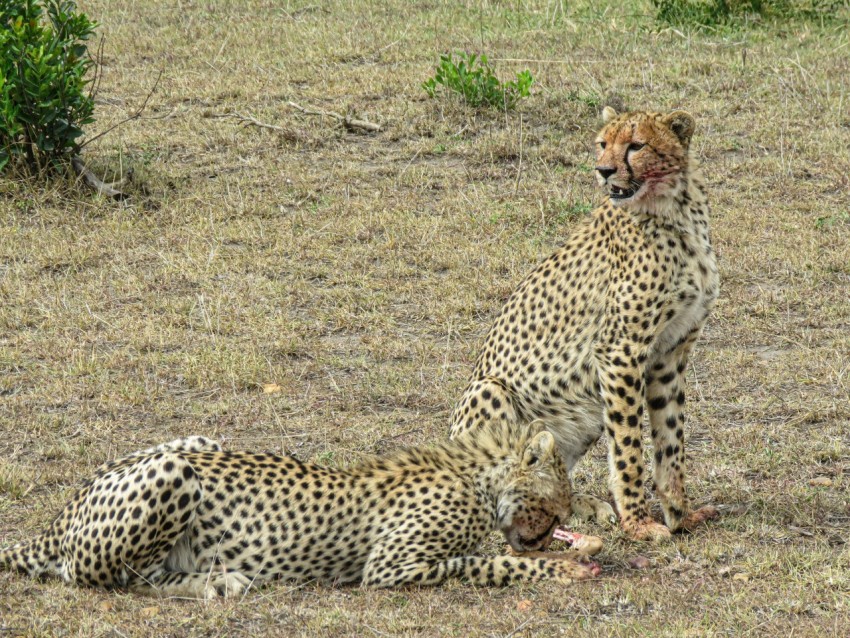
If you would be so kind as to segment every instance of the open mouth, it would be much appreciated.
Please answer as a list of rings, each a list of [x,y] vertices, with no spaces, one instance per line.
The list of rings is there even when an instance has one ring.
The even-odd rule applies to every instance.
[[[637,189],[634,188],[630,189],[625,189],[615,185],[611,185],[609,188],[610,197],[615,200],[626,199],[632,197],[636,193]]]

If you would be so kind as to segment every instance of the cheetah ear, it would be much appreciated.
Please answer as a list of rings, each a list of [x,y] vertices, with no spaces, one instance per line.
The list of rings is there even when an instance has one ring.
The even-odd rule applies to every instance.
[[[605,106],[602,111],[602,115],[603,123],[607,124],[612,120],[616,118],[618,114],[616,110],[610,106]]]
[[[527,469],[540,466],[554,455],[555,449],[555,443],[553,435],[547,431],[543,431],[534,436],[530,443],[526,447],[523,456],[522,463],[522,467]]]
[[[662,117],[662,122],[668,126],[684,146],[688,146],[695,128],[695,119],[688,113],[681,110],[675,110]]]

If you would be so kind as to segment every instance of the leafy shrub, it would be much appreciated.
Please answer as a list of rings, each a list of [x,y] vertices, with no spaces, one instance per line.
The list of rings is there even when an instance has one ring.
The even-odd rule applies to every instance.
[[[0,171],[13,159],[23,158],[30,170],[41,170],[57,166],[79,151],[78,139],[83,133],[82,127],[93,122],[94,101],[92,95],[84,90],[93,81],[85,77],[95,64],[84,43],[93,33],[96,23],[77,10],[74,0],[1,0],[0,5]]]
[[[452,54],[442,54],[434,76],[423,83],[423,87],[430,97],[435,97],[439,85],[460,95],[466,103],[475,107],[486,105],[504,110],[514,109],[519,100],[528,96],[534,79],[528,69],[516,75],[516,80],[503,83],[496,77],[485,55],[457,53],[457,61]]]
[[[841,9],[850,7],[850,1],[846,0],[652,0],[658,21],[666,24],[690,26],[716,26],[732,24],[748,17],[755,17],[761,19],[778,18],[817,19],[830,20],[835,18]]]

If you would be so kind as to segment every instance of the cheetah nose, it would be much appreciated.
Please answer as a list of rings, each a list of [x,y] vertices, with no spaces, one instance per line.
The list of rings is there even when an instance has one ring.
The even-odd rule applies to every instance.
[[[614,168],[603,166],[597,166],[595,170],[605,179],[609,178],[612,175],[616,172],[616,168]]]

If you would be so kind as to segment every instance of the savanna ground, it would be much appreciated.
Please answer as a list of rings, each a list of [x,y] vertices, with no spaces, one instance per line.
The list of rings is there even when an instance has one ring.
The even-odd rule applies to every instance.
[[[722,506],[724,517],[695,533],[656,545],[631,542],[616,531],[574,522],[575,529],[604,536],[603,575],[591,583],[477,589],[456,581],[435,589],[383,591],[279,584],[228,602],[168,601],[86,590],[0,573],[0,636],[403,635],[850,635],[850,356],[850,39],[845,25],[805,22],[716,30],[658,29],[648,4],[529,2],[339,2],[92,0],[82,3],[107,40],[94,134],[135,111],[163,72],[143,118],[90,144],[85,155],[98,172],[134,170],[130,203],[121,206],[62,180],[46,187],[6,177],[0,183],[0,544],[11,543],[44,527],[82,477],[107,458],[192,432],[218,438],[228,446],[286,453],[337,465],[394,447],[442,438],[482,336],[506,296],[533,264],[554,249],[600,197],[594,187],[592,141],[606,95],[641,109],[687,108],[698,120],[695,148],[711,188],[714,240],[720,257],[722,296],[695,353],[689,375],[689,476],[693,500]],[[474,110],[444,96],[429,100],[420,87],[443,51],[485,51],[504,79],[528,67],[535,79],[533,94],[512,113]],[[355,113],[385,127],[375,135],[348,132],[327,119],[302,115],[286,105],[291,100],[307,107]],[[601,443],[576,470],[576,489],[605,496],[605,448]],[[231,112],[281,127],[277,130],[241,126]],[[644,570],[629,567],[637,555],[649,560]]]

